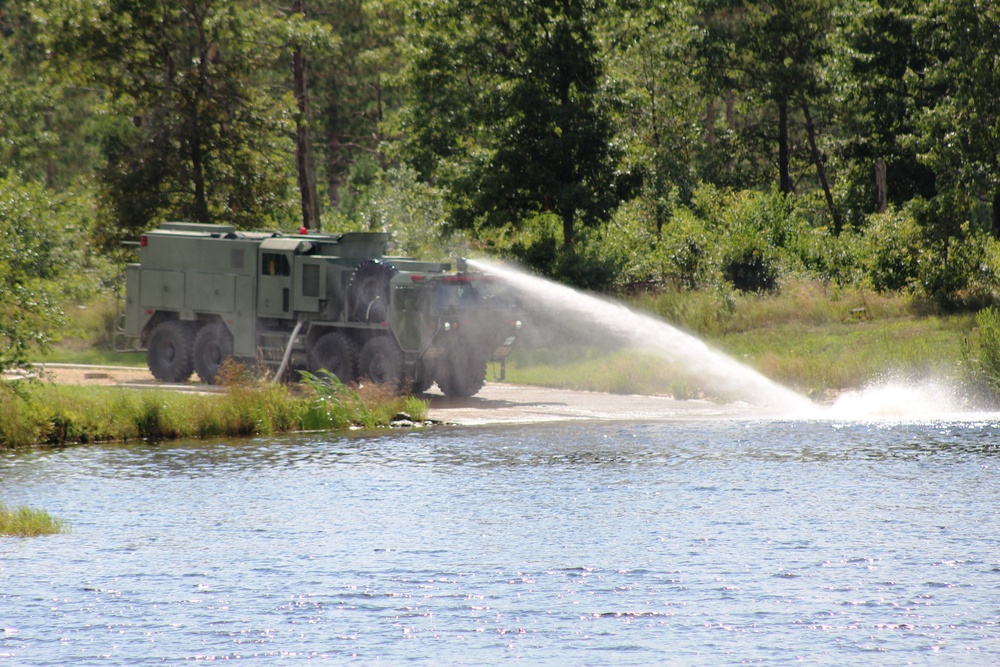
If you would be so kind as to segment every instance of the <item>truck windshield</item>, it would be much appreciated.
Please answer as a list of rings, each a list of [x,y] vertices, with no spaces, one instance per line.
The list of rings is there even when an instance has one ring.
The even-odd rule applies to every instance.
[[[438,283],[433,290],[433,302],[439,312],[446,312],[454,309],[473,308],[478,306],[482,299],[476,286],[469,283],[458,282]]]
[[[454,310],[479,309],[486,308],[506,308],[514,305],[512,295],[508,294],[503,283],[497,280],[481,279],[472,281],[460,280],[439,282],[433,287],[433,303],[439,312],[444,313]]]

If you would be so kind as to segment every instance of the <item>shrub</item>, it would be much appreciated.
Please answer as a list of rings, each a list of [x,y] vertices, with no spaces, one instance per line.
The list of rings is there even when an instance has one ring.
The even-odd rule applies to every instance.
[[[672,218],[662,231],[660,240],[656,253],[664,281],[677,288],[696,289],[713,283],[712,266],[714,254],[710,236],[703,221],[696,217],[690,210],[680,209]]]
[[[779,271],[779,255],[755,229],[745,227],[733,231],[727,240],[722,259],[722,272],[726,279],[738,290],[744,292],[772,292],[777,286]]]
[[[1000,397],[1000,311],[992,307],[988,307],[979,312],[976,317],[976,326],[966,339],[963,348],[963,358],[974,385],[985,389],[996,398]]]
[[[921,255],[920,230],[911,216],[898,211],[889,211],[888,213],[871,215],[863,234],[863,255],[866,272],[873,288],[880,292],[903,290],[913,287],[917,281],[919,260]]]

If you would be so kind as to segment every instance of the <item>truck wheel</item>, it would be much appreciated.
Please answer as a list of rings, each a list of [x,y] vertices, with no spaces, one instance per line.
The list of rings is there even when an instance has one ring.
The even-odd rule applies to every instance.
[[[438,386],[445,395],[451,397],[470,397],[475,395],[485,384],[487,362],[485,356],[481,353],[463,347],[452,351],[448,358],[441,364],[436,378]]]
[[[323,369],[327,370],[337,377],[342,383],[349,383],[356,379],[357,348],[354,342],[344,334],[339,332],[331,332],[320,337],[310,349],[308,355],[308,364],[310,372],[314,373]]]
[[[348,287],[350,315],[351,320],[369,322],[381,322],[387,319],[388,307],[390,292],[390,281],[397,271],[396,267],[392,264],[373,259],[361,263],[355,270]]]
[[[147,358],[148,367],[155,378],[167,382],[186,382],[193,373],[192,347],[194,336],[194,328],[193,323],[176,320],[167,320],[157,325],[152,334],[148,345]]]
[[[420,394],[426,392],[434,382],[433,374],[426,363],[420,362],[416,369],[417,378],[412,380],[411,389],[411,393],[416,394]]]
[[[202,381],[208,384],[216,384],[218,380],[218,372],[224,360],[232,355],[234,343],[233,337],[226,325],[221,322],[215,322],[204,326],[199,330],[194,340],[193,353],[193,362],[194,368]]]
[[[403,384],[403,373],[404,365],[403,354],[396,342],[388,336],[376,336],[368,341],[362,348],[359,361],[359,373],[361,377],[366,377],[374,383],[388,385],[396,392]]]

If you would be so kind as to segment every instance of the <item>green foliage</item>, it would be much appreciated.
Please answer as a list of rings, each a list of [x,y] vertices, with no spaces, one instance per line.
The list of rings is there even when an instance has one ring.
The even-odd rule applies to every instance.
[[[117,0],[97,5],[87,2],[43,2],[37,3],[37,18],[48,28],[43,39],[62,75],[102,87],[114,116],[104,127],[103,151],[106,162],[100,173],[110,223],[101,237],[108,244],[164,220],[175,219],[230,223],[245,227],[287,225],[294,217],[294,152],[290,141],[293,100],[258,74],[277,62],[292,41],[322,41],[325,31],[293,17],[288,19],[251,3],[228,3],[206,0],[179,4]]]
[[[38,183],[24,181],[15,176],[0,174],[0,370],[26,365],[33,351],[47,349],[53,333],[63,321],[60,305],[68,298],[84,298],[93,292],[101,274],[79,241],[87,232],[89,222],[85,203],[71,193],[54,194]],[[84,270],[90,263],[92,271]]]
[[[722,192],[704,186],[696,195],[694,206],[697,213],[705,217],[707,229],[715,236],[719,245],[716,254],[719,272],[735,289],[746,292],[769,292],[776,289],[783,265],[787,265],[793,256],[792,249],[803,229],[793,212],[790,199],[776,190],[766,193],[748,191]]]
[[[442,192],[430,184],[419,181],[414,169],[403,166],[381,171],[370,161],[361,159],[353,172],[340,210],[328,212],[323,219],[323,227],[340,231],[377,231],[393,233],[394,253],[427,258],[447,256],[448,235],[444,227],[444,209]]]
[[[424,2],[416,5],[411,66],[406,76],[412,93],[404,127],[411,129],[407,153],[424,176],[438,178],[449,190],[450,222],[460,229],[519,228],[529,219],[550,211],[557,215],[562,225],[562,244],[568,249],[575,243],[578,224],[595,225],[607,219],[616,202],[611,120],[598,94],[602,81],[600,54],[592,26],[604,4],[598,0],[546,1],[530,3],[469,1]]]
[[[7,536],[30,537],[65,532],[69,528],[66,523],[53,517],[46,511],[25,506],[20,506],[16,508],[9,508],[4,504],[0,502],[0,536]]]
[[[997,158],[1000,133],[1000,71],[996,66],[1000,51],[996,36],[1000,30],[1000,7],[993,3],[970,0],[928,0],[917,14],[914,30],[927,62],[919,72],[907,72],[907,80],[924,102],[916,111],[916,131],[912,140],[919,152],[921,161],[934,171],[940,192],[949,199],[948,208],[952,208],[958,199],[971,193],[985,193],[995,208],[1000,208],[1000,163]],[[1000,236],[1000,210],[993,210],[993,233]]]
[[[772,292],[798,276],[925,293],[947,308],[974,308],[996,300],[996,255],[985,233],[1000,239],[1000,109],[997,60],[1000,8],[977,0],[797,0],[759,4],[740,0],[668,0],[662,3],[448,0],[304,3],[309,17],[253,0],[165,3],[148,0],[36,0],[8,3],[0,11],[0,158],[7,190],[22,187],[31,201],[45,195],[62,207],[59,224],[102,249],[166,219],[206,220],[260,228],[297,226],[293,130],[307,123],[329,204],[322,219],[329,230],[385,229],[396,233],[398,252],[442,258],[455,244],[517,259],[544,274],[595,290],[682,287],[729,295],[733,289]],[[108,266],[77,245],[70,254],[46,251],[15,269],[86,277],[72,284],[111,282]],[[290,76],[292,48],[302,47],[309,64],[306,114],[298,110]],[[4,303],[30,300],[52,276],[5,286]]]
[[[360,413],[360,420],[363,424],[366,419],[370,419],[370,415],[356,392],[343,383],[333,374],[324,369],[317,375],[306,372],[302,372],[302,384],[309,389],[310,397],[309,407],[303,418],[303,427],[307,430],[338,428],[344,428],[352,423],[352,415]]]
[[[370,385],[362,387],[350,387],[342,383],[335,375],[324,369],[316,375],[306,372],[301,373],[309,404],[302,418],[302,427],[306,429],[337,429],[356,424],[369,428],[389,424],[397,414],[404,413],[416,421],[426,419],[427,403],[410,396],[392,396],[384,386]]]
[[[878,214],[871,216],[863,234],[867,275],[870,282],[875,289],[882,292],[913,289],[917,281],[920,262],[921,244],[919,229],[911,216],[899,211],[891,211],[884,214]]]
[[[963,349],[963,358],[971,380],[979,387],[991,394],[993,399],[1000,399],[1000,310],[989,306],[978,313],[975,320],[975,327],[965,339]]]

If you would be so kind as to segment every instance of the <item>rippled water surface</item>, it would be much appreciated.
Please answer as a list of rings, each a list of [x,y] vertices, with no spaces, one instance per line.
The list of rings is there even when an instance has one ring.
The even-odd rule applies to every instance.
[[[750,663],[1000,665],[1000,447],[1000,424],[985,420],[931,424],[737,421],[636,424],[580,423],[521,427],[454,429],[349,437],[325,435],[245,441],[78,447],[57,451],[0,453],[0,501],[42,507],[73,525],[71,533],[32,539],[0,538],[0,661],[18,665],[155,664],[211,659],[261,664],[311,658],[327,663],[444,664],[653,664],[710,665]]]

